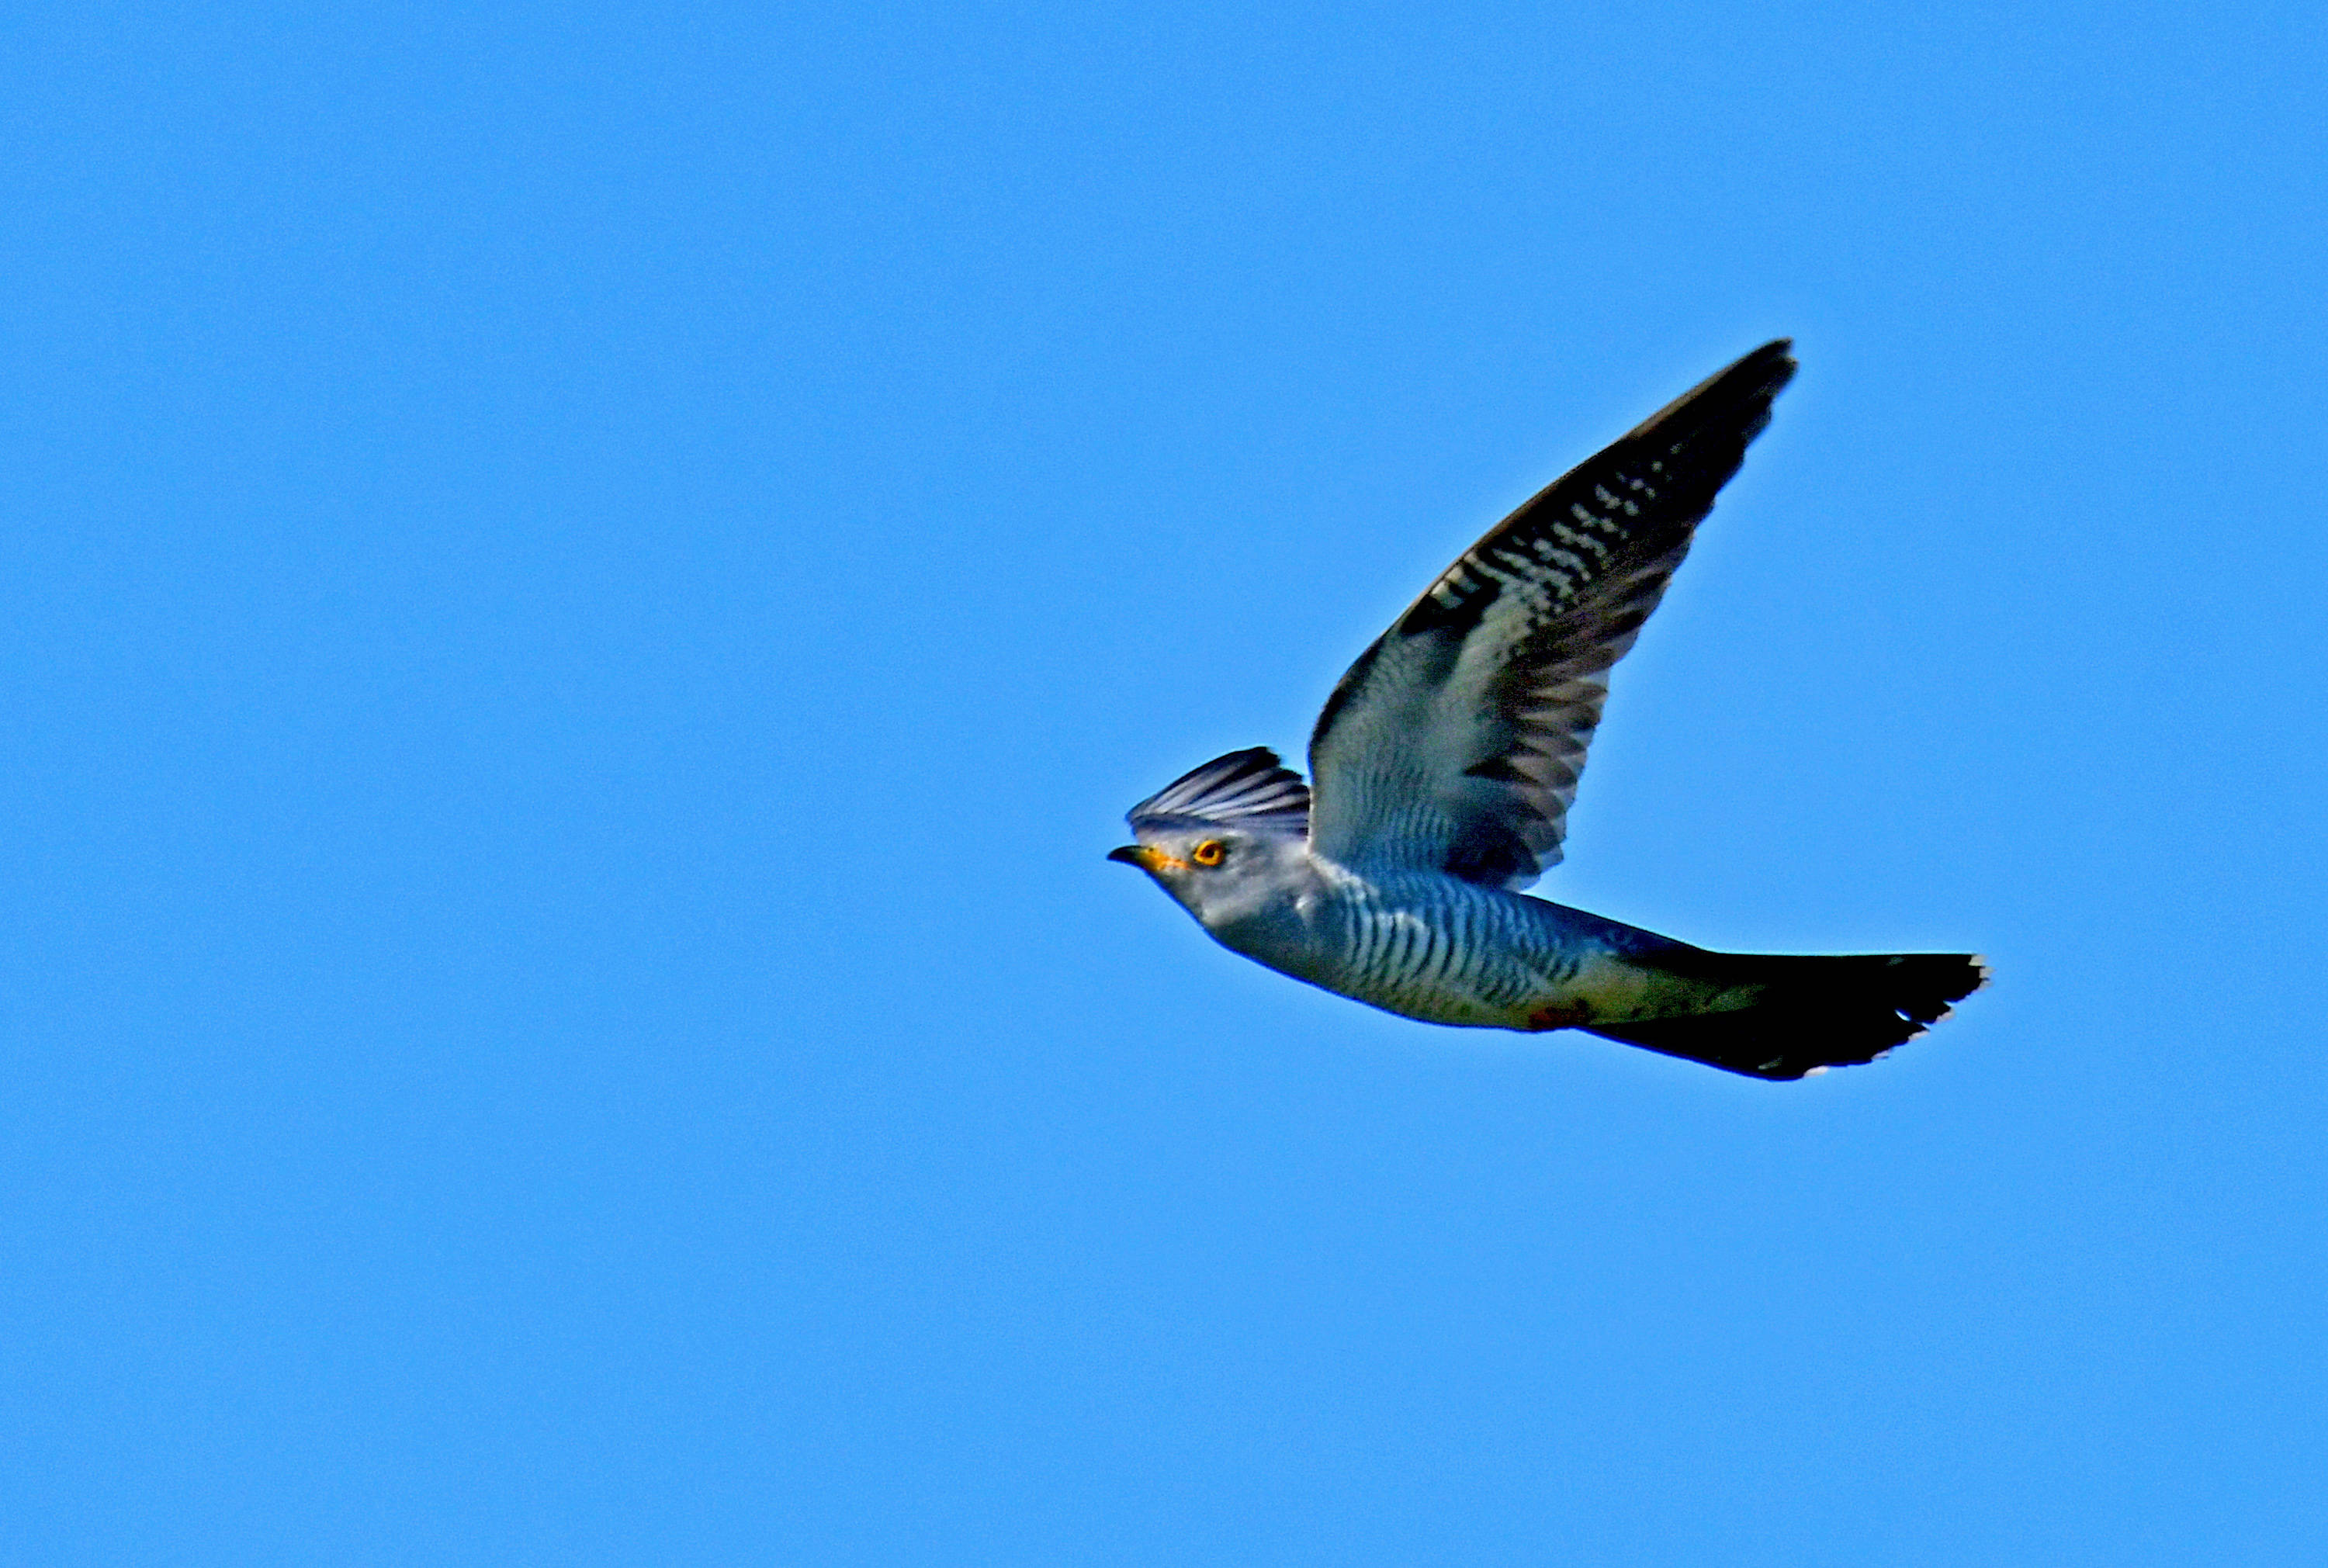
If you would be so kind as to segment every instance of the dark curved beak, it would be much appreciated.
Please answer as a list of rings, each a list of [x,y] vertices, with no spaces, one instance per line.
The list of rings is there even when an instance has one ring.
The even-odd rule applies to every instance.
[[[1143,847],[1136,845],[1127,845],[1111,850],[1105,858],[1110,861],[1124,863],[1144,868]]]

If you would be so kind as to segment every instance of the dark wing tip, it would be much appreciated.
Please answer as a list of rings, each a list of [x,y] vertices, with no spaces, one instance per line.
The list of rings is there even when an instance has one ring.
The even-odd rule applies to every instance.
[[[1792,339],[1783,337],[1766,343],[1682,394],[1631,431],[1627,439],[1639,441],[1665,436],[1685,438],[1688,432],[1721,424],[1740,428],[1741,449],[1768,422],[1770,404],[1798,372],[1798,361],[1792,357]]]
[[[1501,593],[1505,579],[1516,575],[1554,584],[1562,601],[1587,591],[1594,582],[1623,580],[1635,568],[1682,548],[1743,461],[1747,448],[1769,423],[1773,401],[1797,372],[1789,338],[1765,344],[1701,382],[1527,500],[1473,545],[1394,623],[1394,631],[1410,634],[1443,629],[1468,633]],[[1677,554],[1655,576],[1658,593],[1678,558]],[[1598,537],[1582,544],[1572,535],[1578,526]],[[1640,607],[1640,618],[1655,605],[1654,596]]]

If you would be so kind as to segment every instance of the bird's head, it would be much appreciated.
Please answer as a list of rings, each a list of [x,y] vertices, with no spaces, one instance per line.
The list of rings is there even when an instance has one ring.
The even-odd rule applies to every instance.
[[[1140,867],[1202,923],[1211,928],[1259,911],[1293,886],[1288,873],[1302,860],[1304,840],[1278,833],[1249,831],[1214,823],[1196,822],[1153,826],[1137,835],[1141,841],[1110,851],[1109,859]]]
[[[1107,859],[1141,868],[1206,926],[1213,930],[1263,912],[1299,883],[1298,869],[1306,864],[1308,788],[1263,747],[1222,757],[1194,771],[1131,810],[1128,819],[1138,842],[1112,850]]]

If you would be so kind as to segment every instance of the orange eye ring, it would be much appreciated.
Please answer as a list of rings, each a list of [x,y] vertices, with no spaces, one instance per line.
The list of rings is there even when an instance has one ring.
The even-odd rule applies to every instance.
[[[1190,852],[1190,860],[1197,866],[1209,869],[1218,867],[1226,858],[1226,846],[1218,840],[1206,840],[1197,844]]]

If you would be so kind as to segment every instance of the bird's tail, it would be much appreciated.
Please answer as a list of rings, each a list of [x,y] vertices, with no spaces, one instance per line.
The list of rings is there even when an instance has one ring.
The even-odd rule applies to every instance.
[[[1658,1019],[1584,1026],[1592,1033],[1744,1075],[1773,1080],[1797,1079],[1830,1066],[1866,1063],[1920,1036],[1949,1013],[1949,1005],[1984,986],[1991,971],[1976,954],[1800,956],[1729,954],[1687,949],[1685,953],[1658,954],[1658,965],[1719,987],[1724,1002],[1736,996],[1741,1005]]]

